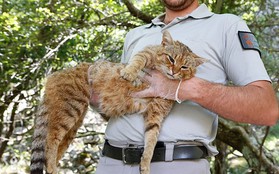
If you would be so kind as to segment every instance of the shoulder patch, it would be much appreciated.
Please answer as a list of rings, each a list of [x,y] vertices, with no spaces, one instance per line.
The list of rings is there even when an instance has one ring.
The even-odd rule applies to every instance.
[[[259,46],[259,45],[253,33],[252,32],[242,31],[238,31],[238,35],[243,49],[249,50],[249,49],[253,50],[257,50],[261,56],[261,52]]]

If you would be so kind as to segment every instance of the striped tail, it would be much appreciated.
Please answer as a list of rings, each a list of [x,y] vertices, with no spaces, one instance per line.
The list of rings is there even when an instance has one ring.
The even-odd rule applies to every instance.
[[[35,127],[33,136],[33,140],[31,148],[31,156],[30,173],[33,174],[43,174],[45,163],[46,162],[45,155],[45,148],[47,133],[47,123],[48,125],[47,118],[47,109],[44,105],[44,101],[38,108],[37,117],[35,121]]]

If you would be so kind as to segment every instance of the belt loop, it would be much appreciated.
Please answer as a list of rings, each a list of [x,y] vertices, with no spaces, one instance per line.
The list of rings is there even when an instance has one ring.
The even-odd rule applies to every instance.
[[[166,147],[165,156],[165,161],[170,161],[168,162],[173,161],[174,144],[176,143],[171,143],[167,142],[169,143],[165,143],[165,149]]]

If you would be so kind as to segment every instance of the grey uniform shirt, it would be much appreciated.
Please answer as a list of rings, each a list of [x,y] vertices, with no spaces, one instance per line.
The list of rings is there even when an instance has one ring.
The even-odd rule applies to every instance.
[[[148,45],[160,44],[162,37],[162,31],[168,30],[174,39],[186,44],[192,51],[201,57],[208,59],[210,61],[199,66],[196,76],[211,82],[225,84],[230,80],[236,85],[244,86],[254,81],[261,80],[270,80],[262,62],[258,51],[250,49],[243,49],[238,35],[238,31],[250,31],[245,22],[235,15],[227,14],[218,15],[210,12],[204,4],[203,4],[190,14],[183,17],[179,17],[175,19],[170,23],[166,25],[162,22],[163,14],[154,19],[151,24],[146,25],[133,29],[127,34],[124,46],[124,52],[122,58],[122,62],[127,63],[139,51]],[[216,148],[210,144],[216,137],[218,122],[218,116],[214,113],[202,107],[198,104],[190,101],[185,101],[180,104],[176,103],[171,112],[164,122],[159,137],[159,141],[194,141],[203,143],[208,149],[209,155],[215,155],[218,153]],[[136,114],[132,114],[115,119],[111,119],[108,124],[105,134],[106,138],[112,141],[124,143],[138,142],[143,144],[144,138],[144,123],[142,115]]]

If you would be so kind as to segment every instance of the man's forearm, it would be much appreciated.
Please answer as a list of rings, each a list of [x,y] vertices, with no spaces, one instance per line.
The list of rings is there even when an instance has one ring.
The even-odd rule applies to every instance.
[[[188,99],[198,103],[204,107],[216,113],[221,116],[234,121],[256,124],[265,125],[273,125],[277,123],[278,117],[278,105],[273,91],[271,86],[269,82],[264,81],[260,81],[252,83],[246,86],[240,87],[234,87],[226,86],[219,84],[213,83],[197,78],[187,81],[183,83],[179,92],[180,99],[183,100]]]

